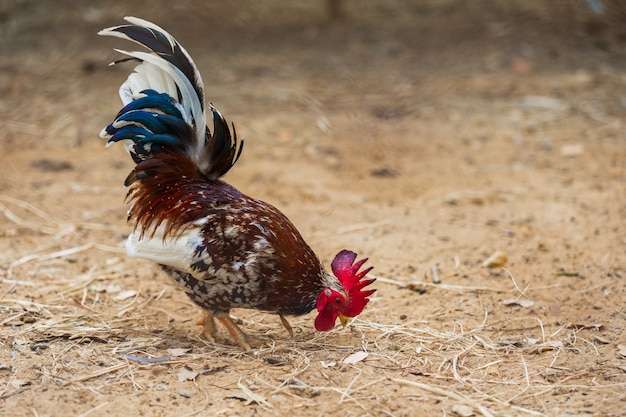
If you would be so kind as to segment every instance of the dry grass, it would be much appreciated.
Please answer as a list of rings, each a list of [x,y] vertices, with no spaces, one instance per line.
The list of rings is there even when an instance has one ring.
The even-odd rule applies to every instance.
[[[171,288],[148,289],[137,279],[130,288],[120,277],[128,260],[108,255],[121,253],[119,249],[88,242],[65,248],[55,248],[52,242],[60,235],[76,233],[83,225],[57,223],[42,211],[25,202],[2,196],[2,212],[13,225],[49,237],[51,243],[31,254],[24,254],[3,271],[1,301],[3,335],[0,341],[5,352],[14,351],[13,371],[0,388],[0,399],[5,401],[31,390],[75,388],[113,394],[130,390],[142,393],[154,387],[150,376],[155,372],[167,374],[170,380],[190,381],[194,390],[203,391],[204,399],[186,415],[200,415],[215,393],[207,394],[216,375],[220,375],[223,401],[240,401],[270,414],[294,401],[302,408],[315,405],[321,399],[334,405],[350,404],[355,415],[404,415],[392,402],[399,398],[464,415],[550,415],[543,400],[563,392],[583,392],[592,397],[618,398],[626,385],[623,369],[610,365],[600,366],[601,325],[545,324],[545,318],[531,315],[494,323],[485,306],[481,320],[472,325],[455,316],[452,326],[432,324],[427,320],[389,320],[387,303],[376,298],[363,318],[354,319],[348,330],[335,330],[325,334],[312,333],[308,318],[295,319],[296,339],[288,340],[272,316],[257,312],[245,312],[244,326],[269,341],[267,345],[248,353],[226,345],[208,343],[198,337],[199,331],[192,326],[185,337],[179,326],[189,321],[182,313],[165,309],[158,303]],[[391,279],[378,276],[379,295],[394,291],[400,294],[422,288],[467,295],[488,294],[528,297],[529,287],[521,289],[509,271],[510,284],[495,288],[430,283],[409,278]],[[95,252],[106,261],[70,279],[45,278],[45,268],[57,268],[76,254]],[[534,336],[507,338],[504,328],[519,319]],[[29,352],[39,355],[40,362],[31,373],[20,367],[20,358]],[[567,356],[573,353],[590,359],[587,366],[567,366]],[[33,214],[37,221],[27,221],[10,210],[13,204]],[[110,400],[94,404],[80,416],[94,414],[110,405]],[[233,368],[238,375],[226,373]],[[6,364],[0,372],[8,373]]]

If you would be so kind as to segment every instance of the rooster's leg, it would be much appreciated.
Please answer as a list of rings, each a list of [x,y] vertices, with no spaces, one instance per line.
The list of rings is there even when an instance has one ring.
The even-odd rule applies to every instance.
[[[263,340],[257,338],[246,334],[246,333],[241,330],[229,315],[220,315],[216,317],[222,324],[226,329],[236,343],[243,349],[247,351],[251,349],[251,345],[258,345],[263,344]]]
[[[217,329],[214,317],[210,312],[204,310],[204,315],[202,319],[197,323],[203,326],[203,330],[202,334],[204,338],[211,342],[216,343]]]
[[[279,312],[279,317],[281,321],[282,324],[288,332],[291,338],[293,338],[294,337],[293,330],[291,326],[284,316],[280,313]]]

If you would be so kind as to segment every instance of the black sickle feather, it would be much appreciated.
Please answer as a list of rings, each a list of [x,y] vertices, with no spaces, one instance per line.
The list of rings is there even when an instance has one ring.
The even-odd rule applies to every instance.
[[[113,30],[124,34],[130,38],[156,53],[182,71],[186,78],[190,80],[204,110],[204,92],[196,77],[196,70],[190,60],[183,51],[179,43],[172,37],[168,37],[162,33],[151,28],[134,25],[125,25],[114,28]]]
[[[207,175],[210,178],[218,178],[226,174],[232,168],[239,158],[243,149],[243,140],[240,141],[238,146],[237,136],[234,124],[232,125],[233,131],[232,137],[227,122],[215,108],[212,108],[214,124],[214,132],[206,147],[206,151],[210,156],[212,163]]]

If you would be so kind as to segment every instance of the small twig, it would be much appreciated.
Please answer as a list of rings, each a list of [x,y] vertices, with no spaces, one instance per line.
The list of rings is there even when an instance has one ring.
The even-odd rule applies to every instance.
[[[360,377],[362,373],[362,371],[360,368],[356,376],[352,379],[348,385],[343,391],[342,395],[339,401],[339,405],[343,403],[345,398],[347,397],[350,390],[355,381]]]
[[[525,361],[523,355],[520,354],[520,358],[522,362],[524,369],[525,372],[526,386],[523,390],[519,392],[515,395],[507,400],[506,402],[510,404],[512,402],[518,397],[522,395],[530,389],[531,385],[528,369]]]
[[[123,363],[116,365],[94,372],[90,374],[79,377],[66,381],[63,386],[73,383],[78,382],[82,382],[105,375],[109,373],[117,371],[124,368],[129,365],[126,363]]]
[[[64,257],[77,253],[84,251],[93,247],[93,243],[88,243],[83,245],[54,252],[42,255],[33,254],[25,256],[13,262],[9,267],[12,268],[34,260],[42,261],[47,260]]]
[[[6,387],[4,391],[0,392],[0,400],[3,400],[20,394],[25,391],[23,387],[21,387],[17,388],[11,392],[8,392],[8,386]]]
[[[460,382],[465,384],[465,379],[461,377],[458,373],[457,367],[458,363],[458,359],[460,358],[470,351],[478,342],[474,342],[469,346],[467,347],[457,354],[454,355],[452,361],[452,366],[453,374],[456,380]]]
[[[198,388],[204,393],[204,397],[205,396],[203,405],[196,410],[186,415],[185,417],[191,417],[200,414],[200,413],[205,414],[208,408],[209,408],[210,398],[209,393],[205,390]]]
[[[503,359],[500,359],[493,361],[478,367],[472,369],[475,371],[476,371],[487,368],[502,362],[504,361]]]
[[[0,302],[7,304],[13,303],[14,304],[19,305],[25,308],[34,307],[40,310],[45,309],[57,309],[62,310],[67,306],[61,305],[48,305],[35,302],[26,300],[12,299],[2,299]]]
[[[431,265],[432,280],[434,284],[440,284],[441,282],[441,280],[438,272],[438,268],[437,264],[435,264]]]
[[[140,288],[132,301],[128,304],[119,310],[115,317],[121,317],[126,314],[130,311],[142,308],[151,303],[158,297],[160,297],[161,293],[155,295],[147,298],[145,301],[137,305],[134,305],[139,298],[141,292],[141,288]]]
[[[503,267],[502,268],[503,270],[508,273],[510,278],[518,292],[523,296],[527,298],[528,298],[525,293],[525,291],[520,288],[517,283],[512,273],[507,269]]]
[[[272,405],[265,400],[265,399],[258,395],[253,393],[252,391],[241,382],[242,378],[240,377],[237,383],[237,385],[248,398],[248,402],[253,403],[251,402],[255,402],[263,407],[272,408]]]
[[[420,286],[425,286],[436,287],[442,289],[457,291],[461,292],[468,291],[472,292],[477,291],[486,291],[500,293],[506,291],[498,289],[486,287],[466,286],[447,284],[436,284],[428,282],[411,280],[413,281],[404,282],[370,274],[367,277],[376,278],[377,282],[392,284],[402,288],[414,289]]]
[[[525,377],[527,386],[527,388],[530,388],[531,384],[529,374],[528,368],[524,359],[523,355],[520,354],[520,358],[522,362],[524,369],[525,373]]]
[[[364,410],[367,410],[367,408],[351,395],[346,392],[346,391],[336,387],[331,387],[327,389],[335,392],[340,393],[347,398],[351,400],[357,405]]]
[[[40,217],[45,220],[52,223],[56,223],[51,217],[41,210],[37,208],[31,204],[26,202],[7,195],[0,195],[0,201],[5,201],[20,207],[29,211]],[[6,207],[2,206],[3,212]]]
[[[545,335],[545,330],[542,322],[537,316],[536,318],[535,318],[537,321],[538,322],[541,329],[542,339],[542,343],[545,343],[546,340]]]
[[[129,375],[129,378],[133,384],[136,390],[142,390],[143,388],[136,380],[133,371],[133,367],[130,366],[130,364],[127,358],[127,367]]]
[[[121,247],[102,245],[104,244],[93,244],[93,248],[107,252],[122,254],[125,254],[126,252],[125,248]]]
[[[0,284],[18,285],[25,286],[35,286],[39,284],[33,283],[35,282],[16,280],[12,280],[8,279],[0,278]]]

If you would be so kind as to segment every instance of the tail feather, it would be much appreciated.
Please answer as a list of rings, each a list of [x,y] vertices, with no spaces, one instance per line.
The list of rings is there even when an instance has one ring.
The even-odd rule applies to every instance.
[[[207,174],[211,178],[218,178],[226,174],[239,158],[243,149],[243,139],[238,149],[236,145],[237,141],[237,137],[234,124],[232,125],[233,133],[233,138],[231,136],[228,124],[218,110],[211,105],[214,123],[214,128],[212,140],[207,145],[207,150],[212,156],[212,163]]]
[[[103,135],[109,139],[106,146],[123,140],[132,159],[137,163],[148,158],[150,154],[156,150],[155,145],[165,146],[184,152],[189,149],[193,149],[195,145],[195,134],[192,128],[183,118],[183,111],[178,103],[166,93],[158,93],[153,90],[143,90],[144,95],[127,104],[117,115],[115,121],[103,129]]]
[[[112,64],[133,60],[141,61],[120,88],[120,96],[124,105],[114,121],[101,132],[101,137],[109,139],[108,144],[122,141],[137,164],[149,158],[150,154],[163,147],[184,153],[191,159],[201,172],[211,178],[221,177],[233,166],[241,152],[243,143],[238,145],[233,125],[233,137],[225,120],[215,108],[211,106],[214,125],[214,135],[207,129],[204,102],[204,88],[200,73],[186,50],[167,32],[153,23],[133,17],[126,17],[129,24],[101,30],[100,35],[118,37],[135,42],[147,48],[151,52],[115,50],[129,57],[117,61]]]

